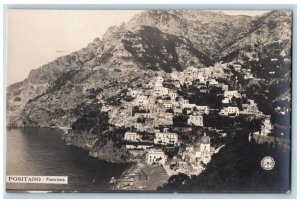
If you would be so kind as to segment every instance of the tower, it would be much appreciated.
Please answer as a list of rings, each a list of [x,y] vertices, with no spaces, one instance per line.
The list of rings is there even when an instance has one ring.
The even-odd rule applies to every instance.
[[[205,133],[204,132],[204,136],[200,138],[200,150],[202,153],[209,152],[210,152],[210,137],[205,135],[207,134]]]

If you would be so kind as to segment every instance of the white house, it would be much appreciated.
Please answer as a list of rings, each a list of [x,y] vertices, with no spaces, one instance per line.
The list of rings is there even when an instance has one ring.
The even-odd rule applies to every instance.
[[[209,107],[207,106],[197,106],[199,105],[195,106],[197,110],[201,112],[202,113],[209,114]]]
[[[253,74],[249,73],[247,73],[244,77],[244,79],[253,79]]]
[[[164,132],[159,132],[155,134],[154,142],[155,144],[168,145],[173,145],[177,144],[178,140],[178,135],[176,133]]]
[[[191,81],[197,79],[198,75],[198,69],[192,66],[190,66],[184,70],[183,75],[184,73],[184,77],[187,81]]]
[[[128,151],[129,150],[135,149],[144,150],[149,149],[153,147],[153,145],[149,144],[136,144],[138,145],[131,144],[126,144],[125,147]]]
[[[222,103],[225,104],[229,104],[230,103],[230,99],[228,98],[224,98],[223,100],[222,98]]]
[[[213,72],[212,68],[208,67],[210,68],[205,68],[199,69],[202,71],[203,77],[208,78],[212,77],[212,72]]]
[[[162,150],[158,150],[152,149],[148,151],[147,150],[146,157],[146,163],[150,165],[153,164],[165,164],[167,160],[167,156],[165,154]]]
[[[224,97],[227,98],[231,99],[233,96],[237,98],[241,97],[240,93],[238,91],[234,90],[235,91],[225,91],[224,93]]]
[[[151,113],[135,113],[134,118],[152,118],[153,117]]]
[[[273,128],[273,127],[271,123],[271,122],[269,117],[265,119],[262,126],[261,135],[266,136],[272,132]]]
[[[166,108],[167,109],[172,109],[173,107],[173,103],[169,102],[164,102],[163,104]]]
[[[191,109],[192,109],[197,105],[195,104],[183,103],[182,106],[183,110],[184,108]],[[187,101],[188,101],[188,100],[187,99]]]
[[[179,107],[180,106],[183,110],[183,108],[187,108],[189,103],[189,100],[185,99],[182,97],[181,96],[178,100]]]
[[[168,95],[170,96],[170,97],[172,101],[174,101],[178,95],[177,94],[176,92],[171,91],[170,90]]]
[[[158,96],[161,96],[169,94],[168,93],[168,88],[166,88],[162,86],[155,86],[154,89],[154,94]]]
[[[124,136],[124,140],[129,141],[135,142],[140,141],[140,135],[135,132],[126,132]]]
[[[199,126],[203,126],[203,116],[199,115],[190,115],[188,119],[188,124],[191,125]]]
[[[214,79],[210,79],[209,81],[209,85],[218,85],[219,84],[218,81],[217,81]]]
[[[135,105],[139,106],[143,106],[147,104],[148,104],[148,97],[143,95],[139,96],[137,96],[137,97],[134,101]]]
[[[228,91],[228,85],[222,84],[222,89],[226,91]]]
[[[173,83],[175,86],[175,87],[179,88],[181,84],[179,80],[174,80]]]
[[[173,119],[173,114],[172,113],[168,113],[164,112],[165,113],[161,113],[160,112],[159,117],[162,117],[166,119]]]
[[[170,73],[170,78],[173,80],[178,80],[178,77],[177,72],[173,71],[175,72]]]
[[[202,73],[198,73],[198,78],[200,83],[205,84],[206,84],[206,80],[204,76],[203,77]]]
[[[165,79],[161,76],[157,76],[156,78],[156,82],[155,80],[156,84],[162,84],[164,80]]]
[[[259,110],[257,104],[253,101],[255,100],[247,100],[249,101],[245,104],[242,104],[243,111],[246,113],[259,113]]]
[[[138,95],[142,95],[142,90],[131,90],[129,93],[131,97],[137,97]]]
[[[220,115],[231,116],[237,116],[239,115],[239,111],[238,107],[232,107],[231,106],[223,108],[220,112]]]
[[[182,113],[182,109],[179,107],[177,106],[173,109],[175,115],[176,114],[181,114]]]

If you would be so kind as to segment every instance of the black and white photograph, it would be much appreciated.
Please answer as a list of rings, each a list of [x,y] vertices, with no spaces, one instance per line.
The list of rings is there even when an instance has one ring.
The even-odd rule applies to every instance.
[[[7,53],[6,84],[6,167],[5,188],[7,192],[92,193],[274,193],[286,194],[291,192],[291,153],[292,57],[293,10],[200,10],[173,9],[165,10],[71,10],[7,9],[6,38]]]

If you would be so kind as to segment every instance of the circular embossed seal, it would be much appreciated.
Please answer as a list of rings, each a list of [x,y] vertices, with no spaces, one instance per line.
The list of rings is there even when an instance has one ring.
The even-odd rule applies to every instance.
[[[265,170],[272,170],[274,168],[275,164],[275,159],[274,161],[273,157],[269,156],[265,156],[261,161],[261,167]]]

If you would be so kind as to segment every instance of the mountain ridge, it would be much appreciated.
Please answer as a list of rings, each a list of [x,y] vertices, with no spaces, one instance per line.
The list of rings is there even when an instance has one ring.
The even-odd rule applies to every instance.
[[[11,85],[7,89],[8,124],[24,125],[31,124],[26,122],[22,124],[24,116],[36,115],[40,111],[32,111],[34,104],[42,106],[41,115],[35,117],[41,118],[45,111],[52,112],[53,108],[60,109],[64,106],[69,105],[74,108],[83,102],[94,102],[88,99],[89,94],[86,90],[93,89],[102,89],[106,87],[116,90],[112,84],[117,83],[125,84],[134,78],[138,78],[138,81],[142,81],[143,77],[139,70],[147,71],[145,76],[149,77],[155,73],[147,73],[148,70],[169,72],[184,70],[188,65],[193,65],[199,68],[208,67],[219,61],[214,55],[218,56],[222,60],[229,62],[243,59],[246,55],[250,61],[256,59],[251,55],[255,52],[261,53],[261,58],[266,55],[262,50],[267,49],[270,56],[276,56],[283,51],[282,57],[290,58],[291,33],[288,29],[291,15],[290,11],[272,11],[264,15],[256,17],[230,16],[225,14],[206,11],[170,11],[148,11],[137,14],[127,23],[109,28],[101,39],[97,38],[84,48],[62,57],[31,71],[27,79],[21,82]],[[283,33],[287,33],[284,39],[288,41],[282,42],[273,41]],[[222,49],[230,40],[234,43],[224,50]],[[74,101],[61,101],[61,94],[63,99],[67,99],[69,95]],[[271,44],[266,46],[265,42],[275,42],[274,46]],[[60,124],[70,125],[71,123],[64,123],[61,117]],[[250,31],[255,34],[249,35],[242,35]],[[229,30],[227,39],[224,32]],[[123,78],[124,83],[116,80]],[[65,105],[58,105],[54,103],[65,103]],[[264,36],[262,44],[259,39]],[[233,41],[240,36],[241,40]],[[238,35],[235,31],[240,27]],[[255,47],[249,49],[248,45]],[[75,120],[76,114],[74,117],[70,121]],[[276,22],[273,26],[270,22]],[[267,33],[265,37],[262,33]],[[49,107],[45,106],[49,102]],[[218,45],[219,41],[223,44]]]

